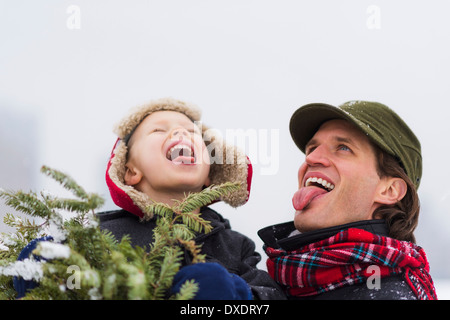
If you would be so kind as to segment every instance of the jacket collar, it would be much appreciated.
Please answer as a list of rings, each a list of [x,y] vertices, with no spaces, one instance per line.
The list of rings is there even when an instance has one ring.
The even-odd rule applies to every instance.
[[[263,241],[265,246],[288,251],[296,250],[301,247],[317,241],[323,240],[332,236],[343,230],[351,228],[359,228],[381,236],[388,236],[388,227],[385,222],[385,220],[364,220],[327,228],[325,228],[309,232],[300,233],[296,230],[293,221],[270,226],[269,226],[258,231],[258,235]]]

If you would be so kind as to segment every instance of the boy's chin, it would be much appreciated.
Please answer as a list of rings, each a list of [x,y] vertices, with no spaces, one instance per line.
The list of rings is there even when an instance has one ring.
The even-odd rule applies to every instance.
[[[186,193],[186,194],[195,192],[199,192],[204,189],[205,185],[205,183],[197,180],[193,181],[188,179],[180,179],[174,183],[174,190],[178,191],[180,193]]]

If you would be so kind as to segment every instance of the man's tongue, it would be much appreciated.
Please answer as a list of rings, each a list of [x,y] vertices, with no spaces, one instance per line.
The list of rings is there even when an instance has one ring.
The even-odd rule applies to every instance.
[[[294,195],[292,200],[294,208],[299,211],[304,209],[314,198],[325,193],[327,193],[327,191],[321,188],[313,186],[309,186],[311,187],[304,187],[299,189]]]

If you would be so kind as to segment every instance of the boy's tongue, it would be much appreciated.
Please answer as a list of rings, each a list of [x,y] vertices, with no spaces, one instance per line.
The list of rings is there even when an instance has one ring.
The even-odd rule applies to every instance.
[[[304,187],[299,189],[294,195],[292,199],[293,205],[295,209],[299,211],[304,209],[307,205],[308,206],[312,199],[322,194],[327,193],[327,191],[321,188],[313,186],[309,186],[311,187]]]
[[[194,164],[195,162],[195,158],[193,154],[193,153],[189,147],[177,147],[172,151],[170,155],[170,159],[173,163],[178,164]]]
[[[177,156],[176,158],[172,160],[173,163],[178,164],[194,164],[195,162],[195,158],[193,157],[181,156]]]

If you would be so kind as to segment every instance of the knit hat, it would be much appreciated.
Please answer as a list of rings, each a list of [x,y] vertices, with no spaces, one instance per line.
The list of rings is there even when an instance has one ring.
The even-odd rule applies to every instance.
[[[111,153],[106,172],[106,180],[112,199],[117,206],[142,218],[151,219],[154,214],[146,212],[145,208],[153,202],[148,195],[137,190],[133,187],[125,184],[124,177],[126,169],[127,155],[128,150],[127,143],[137,126],[150,114],[157,111],[175,111],[184,114],[193,122],[200,121],[201,113],[197,107],[188,103],[170,98],[163,98],[135,108],[115,126],[114,132],[119,136]],[[252,177],[252,166],[250,160],[240,149],[225,143],[217,133],[202,124],[203,139],[209,143],[208,148],[216,153],[220,153],[224,156],[219,158],[227,160],[211,162],[209,176],[211,184],[218,185],[227,182],[236,182],[242,184],[240,189],[223,197],[221,200],[233,207],[237,207],[246,203],[249,197]],[[229,160],[230,155],[234,158]]]
[[[290,132],[293,139],[300,150],[305,154],[305,146],[324,122],[334,119],[344,119],[356,125],[373,142],[380,148],[398,159],[406,173],[416,187],[416,190],[419,186],[422,173],[422,165],[421,146],[419,141],[412,131],[402,119],[392,110],[388,107],[380,103],[364,101],[349,101],[337,107],[322,103],[314,103],[305,105],[296,110],[292,116],[290,122]]]

